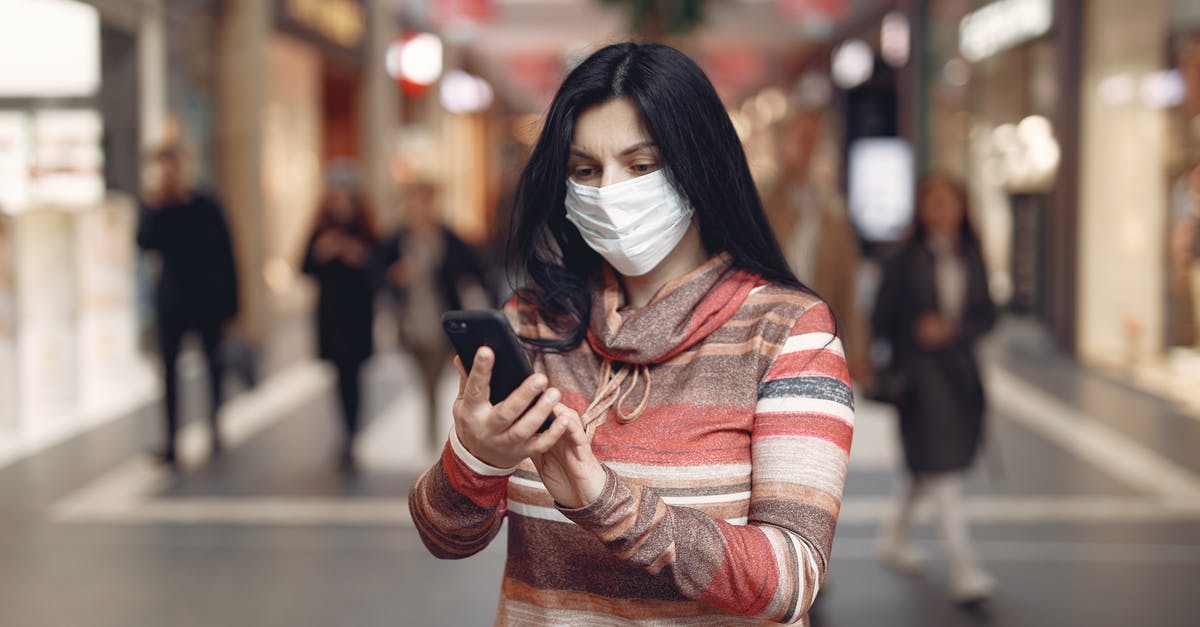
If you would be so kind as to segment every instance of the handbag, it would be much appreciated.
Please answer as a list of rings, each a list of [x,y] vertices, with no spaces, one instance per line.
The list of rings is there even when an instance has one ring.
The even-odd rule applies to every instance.
[[[908,372],[893,361],[886,367],[877,372],[866,394],[866,398],[879,402],[899,407],[908,395],[912,385],[912,379]]]

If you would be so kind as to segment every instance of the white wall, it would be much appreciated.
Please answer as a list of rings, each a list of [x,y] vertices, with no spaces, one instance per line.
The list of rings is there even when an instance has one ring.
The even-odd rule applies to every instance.
[[[1095,0],[1085,4],[1083,67],[1081,106],[1079,308],[1078,343],[1080,355],[1089,362],[1109,363],[1157,355],[1161,349],[1164,273],[1164,225],[1166,206],[1164,175],[1165,113],[1143,105],[1134,89],[1133,97],[1125,102],[1101,97],[1101,81],[1124,73],[1139,81],[1145,74],[1162,69],[1170,5],[1169,0]],[[1136,343],[1129,340],[1128,325],[1132,323],[1142,328]]]

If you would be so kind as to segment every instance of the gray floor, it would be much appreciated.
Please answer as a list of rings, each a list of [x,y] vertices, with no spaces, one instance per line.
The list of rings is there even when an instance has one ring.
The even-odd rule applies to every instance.
[[[130,494],[126,509],[82,508],[75,518],[62,515],[63,504],[138,474],[138,464],[158,433],[156,408],[146,408],[0,470],[0,626],[415,625],[490,625],[504,554],[502,541],[466,561],[444,562],[428,557],[401,507],[421,459],[365,469],[358,477],[343,478],[334,471],[332,453],[338,430],[329,393],[319,391],[238,443],[224,456]],[[1001,583],[995,599],[983,609],[965,612],[944,600],[944,574],[936,562],[923,578],[905,579],[885,571],[872,558],[877,513],[896,478],[871,441],[886,442],[887,417],[877,408],[864,408],[829,580],[813,617],[817,626],[921,626],[1194,625],[1200,606],[1200,518],[1192,508],[1178,513],[1123,472],[1079,455],[997,401],[990,454],[970,481],[974,533],[983,557]],[[988,362],[1067,403],[1126,442],[1143,447],[1189,482],[1200,472],[1200,420],[1177,413],[1169,405],[1092,374],[1031,345],[1021,332],[1010,332],[989,353]],[[377,415],[414,392],[402,369],[373,374],[369,411]],[[250,506],[269,502],[299,518],[278,520]],[[199,381],[188,384],[188,413],[200,415]],[[1008,505],[1042,504],[1026,516],[1004,511]],[[920,542],[937,554],[933,530],[921,528]],[[1115,512],[1089,510],[1093,503],[1116,503]],[[397,442],[397,453],[412,450],[412,442]]]

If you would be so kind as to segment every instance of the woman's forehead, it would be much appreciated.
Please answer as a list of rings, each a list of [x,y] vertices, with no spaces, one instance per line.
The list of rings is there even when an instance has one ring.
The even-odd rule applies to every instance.
[[[626,98],[618,98],[589,108],[583,111],[576,121],[572,141],[573,147],[598,157],[618,154],[631,146],[649,142],[651,138],[645,129],[638,113],[630,100]]]

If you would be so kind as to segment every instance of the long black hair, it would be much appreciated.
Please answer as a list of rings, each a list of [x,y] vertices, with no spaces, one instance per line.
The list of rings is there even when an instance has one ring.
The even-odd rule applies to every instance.
[[[543,317],[562,338],[558,340],[524,338],[533,346],[553,352],[570,351],[584,339],[590,316],[589,276],[599,270],[603,259],[586,244],[575,227],[566,220],[564,207],[569,151],[577,118],[588,108],[619,98],[629,98],[661,154],[667,178],[692,205],[703,244],[709,254],[729,252],[733,266],[753,272],[773,282],[805,289],[789,268],[767,220],[739,140],[727,112],[708,78],[692,60],[673,48],[659,44],[620,43],[606,47],[592,54],[569,74],[552,100],[540,137],[516,186],[512,244],[533,286],[517,291],[518,298],[536,305]]]

